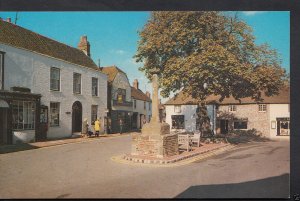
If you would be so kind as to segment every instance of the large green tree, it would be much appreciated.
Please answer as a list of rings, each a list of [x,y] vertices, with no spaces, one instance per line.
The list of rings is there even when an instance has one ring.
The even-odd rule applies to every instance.
[[[227,97],[232,96],[238,100],[244,97],[251,97],[259,101],[262,92],[270,96],[278,93],[279,88],[283,85],[285,73],[284,69],[280,67],[280,60],[275,50],[271,50],[266,44],[260,45],[255,45],[255,38],[250,27],[235,14],[223,12],[187,12],[162,11],[158,12],[152,12],[150,18],[140,32],[140,38],[137,52],[135,56],[137,62],[143,62],[144,66],[140,68],[150,80],[152,74],[157,73],[160,79],[161,96],[168,97],[171,92],[176,93],[182,91],[187,94],[198,100],[199,107],[203,107],[203,103],[208,95],[214,94],[221,96],[220,101]],[[200,111],[197,116],[201,117]]]

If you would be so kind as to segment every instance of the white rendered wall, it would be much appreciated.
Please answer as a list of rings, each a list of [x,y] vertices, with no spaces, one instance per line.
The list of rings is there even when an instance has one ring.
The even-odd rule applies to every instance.
[[[276,118],[288,118],[290,117],[289,104],[271,104],[269,105],[270,113],[270,125],[271,125],[272,120],[273,121],[276,121]],[[270,138],[290,138],[287,136],[276,136],[277,134],[277,122],[276,124],[276,128],[274,129],[271,128],[271,126],[270,127]]]
[[[165,105],[166,111],[166,123],[168,123],[170,125],[171,131],[179,130],[180,132],[187,131],[193,132],[196,131],[196,121],[197,115],[196,113],[197,105],[181,105],[181,112],[179,113],[175,113],[174,108],[176,106],[172,105]],[[172,122],[171,115],[184,115],[185,123],[185,128],[183,129],[172,129]],[[215,121],[214,122],[214,117],[216,117],[216,115],[213,116],[214,112],[215,113],[213,109],[214,106],[212,105],[207,105],[208,117],[209,115],[211,125],[213,126]]]
[[[102,122],[105,115],[105,108],[107,108],[107,75],[95,70],[73,64],[26,50],[16,48],[2,44],[0,44],[0,50],[6,52],[5,56],[4,73],[4,90],[10,90],[10,87],[17,86],[30,88],[32,93],[42,94],[41,104],[46,105],[50,110],[50,102],[60,102],[60,125],[57,127],[49,127],[47,135],[48,138],[59,138],[71,136],[72,124],[72,104],[76,101],[80,101],[82,105],[82,118],[88,118],[88,121],[91,122],[91,105],[98,105],[98,117],[102,117]],[[60,92],[50,90],[50,67],[55,67],[60,69]],[[80,95],[73,94],[73,73],[75,72],[81,74],[82,87]],[[91,90],[92,77],[98,78],[98,97],[93,97]],[[70,114],[66,114],[66,112],[71,112]]]
[[[144,109],[144,102],[143,100],[133,99],[132,98],[133,104],[132,111],[138,113],[137,122],[137,127],[140,128],[140,114],[141,114],[145,115],[147,123],[148,122],[150,121],[149,116],[150,114],[151,116],[151,110],[149,113],[149,102],[146,101],[146,109]],[[134,100],[136,100],[136,108],[134,108]]]

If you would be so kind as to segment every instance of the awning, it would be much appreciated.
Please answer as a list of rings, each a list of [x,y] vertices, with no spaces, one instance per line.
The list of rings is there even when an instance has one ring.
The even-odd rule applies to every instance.
[[[9,108],[9,106],[7,102],[1,99],[0,100],[0,108]]]

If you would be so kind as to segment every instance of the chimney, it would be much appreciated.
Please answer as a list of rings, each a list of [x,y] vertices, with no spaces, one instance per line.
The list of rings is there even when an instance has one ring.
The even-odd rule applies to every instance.
[[[78,48],[83,51],[86,55],[90,57],[90,44],[87,40],[87,36],[81,36],[80,39],[80,41],[78,45]]]
[[[11,23],[11,18],[8,17],[6,20],[7,22]]]
[[[133,87],[136,89],[139,89],[139,83],[137,79],[135,79],[133,83]]]
[[[150,96],[150,92],[148,91],[146,91],[146,96],[150,98],[152,98]]]

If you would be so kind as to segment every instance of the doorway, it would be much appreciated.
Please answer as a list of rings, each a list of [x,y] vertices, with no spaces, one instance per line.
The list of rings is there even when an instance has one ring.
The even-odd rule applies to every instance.
[[[8,143],[8,139],[7,124],[7,110],[9,109],[0,107],[0,144],[6,144]]]
[[[77,101],[73,103],[72,108],[72,133],[79,132],[81,132],[82,126],[82,104],[78,101]]]
[[[290,135],[290,122],[286,120],[282,120],[284,121],[277,121],[277,135],[283,136],[287,136]]]
[[[221,134],[228,134],[228,120],[220,120],[220,122]]]

